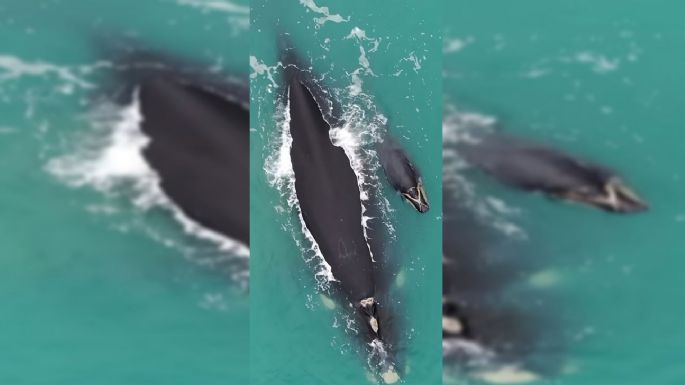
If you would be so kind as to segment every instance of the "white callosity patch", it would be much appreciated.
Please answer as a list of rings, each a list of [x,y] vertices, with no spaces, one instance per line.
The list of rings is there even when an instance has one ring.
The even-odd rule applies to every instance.
[[[489,132],[493,130],[497,120],[493,117],[464,111],[449,106],[443,119],[443,183],[447,194],[454,194],[454,197],[476,213],[481,220],[506,235],[516,239],[526,239],[527,235],[524,230],[511,221],[511,217],[520,214],[520,209],[508,206],[503,200],[480,193],[477,188],[464,174],[470,167],[466,161],[460,156],[455,148],[459,143],[477,144],[479,131]]]
[[[391,360],[384,343],[378,339],[374,339],[369,345],[371,351],[367,359],[369,367],[374,367],[379,370],[381,379],[387,384],[393,384],[398,382],[400,378]]]
[[[328,7],[321,7],[317,6],[314,0],[300,0],[300,4],[306,7],[313,12],[314,12],[323,16],[313,19],[318,27],[330,21],[336,23],[348,22],[351,19],[345,18],[338,14],[331,14],[331,13]]]
[[[249,248],[243,244],[204,227],[186,216],[163,192],[159,186],[161,177],[147,164],[142,152],[150,141],[139,128],[143,120],[136,92],[132,105],[122,107],[108,103],[102,104],[88,116],[96,135],[79,141],[80,147],[70,154],[51,159],[46,166],[47,171],[69,185],[75,187],[90,187],[110,196],[117,196],[123,191],[133,194],[133,205],[144,211],[156,208],[166,209],[190,236],[214,243],[222,255],[243,259],[249,257]],[[161,239],[161,236],[147,229],[150,236],[169,246],[177,246],[176,242],[166,239]],[[247,271],[242,271],[237,275],[246,277]],[[197,261],[203,263],[207,261]]]

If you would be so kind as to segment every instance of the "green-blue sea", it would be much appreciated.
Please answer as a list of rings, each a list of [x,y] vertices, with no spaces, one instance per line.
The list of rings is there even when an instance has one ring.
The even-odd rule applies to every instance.
[[[105,37],[199,63],[247,79],[247,42],[249,9],[246,3],[219,3],[198,0],[98,1],[4,1],[0,4],[0,284],[0,384],[248,384],[248,305],[244,276],[215,245],[186,232],[169,208],[155,203],[149,177],[136,154],[136,138],[127,136],[136,125],[124,107],[113,106],[108,89],[102,87],[113,75],[112,58],[103,54]]]
[[[541,341],[530,341],[534,357],[556,362],[548,375],[533,383],[598,385],[681,384],[685,379],[685,366],[681,365],[685,334],[681,325],[684,310],[679,301],[683,293],[681,260],[685,253],[685,202],[684,154],[683,79],[685,30],[681,15],[685,8],[679,1],[497,1],[454,1],[445,4],[443,51],[444,55],[445,137],[466,126],[483,125],[542,142],[613,168],[652,205],[648,213],[622,216],[515,191],[472,172],[464,175],[476,188],[478,196],[470,205],[486,213],[483,220],[500,230],[499,242],[490,246],[526,268],[507,289],[507,300],[556,321],[537,325]],[[481,383],[477,380],[451,377],[454,383]],[[520,357],[523,367],[532,358]]]
[[[364,188],[378,200],[373,223],[387,233],[387,252],[396,264],[391,277],[399,336],[391,348],[403,384],[476,384],[513,382],[570,385],[679,385],[684,383],[681,260],[685,253],[685,174],[683,98],[685,57],[684,3],[674,0],[574,1],[518,0],[372,2],[367,0],[53,0],[37,1],[3,0],[0,9],[0,384],[41,385],[204,384],[364,384],[382,381],[373,352],[357,338],[351,310],[330,292],[298,217],[291,184],[277,35],[286,32],[307,68],[342,106],[348,123],[339,131]],[[251,83],[251,227],[250,274],[245,253],[226,252],[218,240],[186,221],[156,187],[157,179],[139,155],[143,145],[135,106],[121,105],[112,84],[123,63],[115,63],[111,43],[122,49],[147,48]],[[507,282],[486,298],[515,311],[533,332],[519,337],[526,355],[499,360],[480,345],[487,365],[467,370],[451,361],[442,362],[440,327],[442,180],[450,183],[444,202],[458,205],[490,233],[487,251],[495,260],[484,277],[498,276],[505,265]],[[651,205],[646,213],[621,216],[510,189],[471,169],[443,169],[441,143],[477,125],[542,142],[612,168]],[[404,146],[422,172],[432,208],[419,216],[384,181],[373,151],[375,141],[388,132]]]

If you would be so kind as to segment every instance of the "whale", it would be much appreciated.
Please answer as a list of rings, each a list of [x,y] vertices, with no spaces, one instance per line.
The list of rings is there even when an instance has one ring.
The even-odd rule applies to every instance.
[[[240,104],[231,101],[217,93],[192,84],[182,83],[169,76],[154,76],[141,81],[138,89],[140,106],[143,117],[142,130],[151,140],[143,152],[144,157],[160,176],[160,187],[180,208],[190,218],[206,227],[249,246],[249,111]]]
[[[285,107],[290,140],[290,157],[294,178],[294,189],[299,215],[320,256],[330,268],[330,290],[341,303],[348,304],[357,320],[358,336],[369,354],[365,360],[378,370],[377,374],[384,383],[391,384],[401,380],[396,367],[398,360],[393,351],[402,322],[393,316],[395,303],[390,290],[394,278],[392,274],[397,267],[394,259],[386,254],[386,228],[377,221],[362,216],[362,208],[367,216],[380,217],[379,208],[380,189],[372,187],[367,191],[363,207],[358,178],[344,149],[333,143],[332,130],[345,124],[342,104],[303,60],[291,43],[286,32],[279,36],[279,52],[281,71],[281,104]]]
[[[473,140],[457,144],[457,151],[468,163],[482,170],[501,182],[522,190],[540,192],[554,198],[583,204],[614,213],[634,213],[647,210],[648,206],[614,171],[604,166],[569,155],[559,150],[524,139],[505,134],[493,132],[479,136]]]
[[[480,220],[472,208],[461,201],[459,191],[443,185],[443,210],[442,315],[443,362],[446,373],[473,376],[506,368],[516,367],[518,372],[539,375],[553,375],[558,372],[563,364],[567,340],[559,317],[560,311],[550,311],[550,304],[540,308],[539,303],[549,304],[560,303],[554,293],[522,289],[529,275],[538,270],[534,255],[520,253],[509,241]],[[554,341],[555,351],[547,352],[545,342]]]
[[[141,129],[148,141],[142,154],[149,165],[158,175],[160,188],[188,218],[204,227],[249,247],[249,95],[246,81],[240,81],[241,76],[223,72],[211,71],[208,64],[192,61],[125,41],[124,49],[106,41],[98,47],[112,63],[113,76],[104,80],[102,90],[107,98],[114,98],[117,103],[126,104],[137,103],[142,117]]]
[[[384,139],[378,146],[378,154],[381,165],[385,175],[391,186],[408,202],[420,213],[426,213],[429,209],[429,205],[426,192],[423,183],[421,175],[418,169],[411,160],[407,153],[393,137],[386,135]]]
[[[329,135],[330,125],[325,121],[314,96],[300,76],[289,71],[288,88],[288,96],[292,142],[290,154],[295,178],[295,189],[304,223],[316,242],[325,260],[330,266],[334,277],[365,320],[365,324],[376,334],[380,335],[375,297],[374,262],[363,232],[361,199],[356,175],[344,150],[332,143]]]

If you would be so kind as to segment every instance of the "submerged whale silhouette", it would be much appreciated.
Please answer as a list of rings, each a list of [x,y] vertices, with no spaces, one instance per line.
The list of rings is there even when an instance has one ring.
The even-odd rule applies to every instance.
[[[602,166],[585,161],[551,148],[529,141],[498,133],[491,133],[480,136],[474,143],[462,143],[458,145],[458,152],[469,162],[502,182],[524,190],[541,192],[560,199],[587,204],[610,212],[631,213],[645,210],[649,207],[638,195],[625,185],[614,172]]]
[[[400,193],[419,213],[426,213],[429,209],[429,204],[420,173],[405,151],[396,140],[387,135],[378,147],[378,153],[381,165],[383,169],[387,179],[394,189]]]

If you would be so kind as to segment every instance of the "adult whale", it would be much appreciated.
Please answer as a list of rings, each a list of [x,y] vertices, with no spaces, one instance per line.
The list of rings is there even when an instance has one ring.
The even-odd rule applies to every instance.
[[[227,73],[210,71],[207,63],[198,63],[148,49],[124,40],[121,47],[105,42],[103,55],[111,59],[113,75],[103,89],[109,98],[113,94],[119,103],[137,102],[142,116],[141,128],[149,141],[143,152],[145,159],[158,174],[161,188],[186,216],[211,230],[249,246],[249,125],[248,94],[246,84]]]
[[[139,100],[143,118],[142,130],[150,137],[150,142],[144,151],[145,158],[160,175],[160,186],[188,217],[215,231],[249,246],[249,113],[246,108],[217,93],[192,84],[182,83],[169,76],[159,76],[146,79],[139,86]]]
[[[411,160],[406,152],[393,137],[386,135],[383,141],[378,145],[378,153],[381,165],[383,169],[387,179],[394,189],[398,191],[418,212],[423,213],[429,211],[429,204],[421,176],[420,172]]]
[[[638,195],[625,185],[614,172],[605,167],[582,160],[557,150],[536,143],[500,133],[488,133],[468,142],[463,142],[458,145],[458,151],[468,162],[503,182],[524,190],[541,192],[560,199],[587,204],[607,211],[621,213],[631,213],[645,210],[649,207]]]
[[[292,138],[291,157],[295,178],[295,189],[304,222],[317,244],[325,260],[331,267],[333,275],[349,298],[363,316],[366,323],[374,333],[380,336],[380,327],[376,313],[378,309],[375,299],[374,261],[363,232],[361,199],[356,176],[343,149],[332,143],[329,134],[330,126],[325,120],[313,95],[297,71],[287,71],[290,124],[290,131]]]
[[[330,128],[308,86],[315,86],[293,71],[287,71],[288,97],[292,143],[290,154],[295,177],[295,189],[304,223],[314,239],[324,259],[330,266],[336,283],[364,321],[372,347],[384,338],[383,326],[380,321],[383,309],[377,300],[376,266],[363,231],[361,201],[357,178],[343,149],[333,144],[329,135]],[[400,380],[389,357],[381,357],[381,376],[386,383],[394,383]],[[387,351],[380,349],[379,354],[388,355]]]
[[[331,128],[343,124],[342,106],[332,96],[331,92],[320,85],[295,52],[286,35],[282,35],[279,42],[284,86],[283,99],[288,111],[291,142],[290,156],[295,179],[295,191],[304,225],[313,238],[325,262],[330,266],[333,277],[332,288],[343,300],[350,303],[361,320],[363,331],[360,335],[371,350],[368,362],[379,369],[379,375],[385,383],[396,383],[400,379],[395,367],[396,361],[391,351],[398,324],[391,316],[388,283],[391,264],[385,257],[382,229],[374,223],[367,223],[366,234],[362,214],[362,201],[357,177],[343,148],[335,145],[331,138]],[[373,214],[375,206],[372,202],[375,192],[370,192],[367,210]]]

